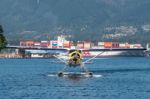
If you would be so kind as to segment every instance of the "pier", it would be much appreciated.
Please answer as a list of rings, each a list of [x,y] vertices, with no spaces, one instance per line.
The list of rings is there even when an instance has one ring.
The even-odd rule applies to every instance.
[[[0,58],[22,58],[22,56],[18,54],[14,53],[1,53],[0,56]]]

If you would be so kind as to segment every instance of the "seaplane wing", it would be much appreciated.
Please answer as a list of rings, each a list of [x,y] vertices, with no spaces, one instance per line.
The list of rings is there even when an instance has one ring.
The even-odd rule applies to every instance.
[[[67,65],[67,61],[65,59],[58,57],[60,56],[54,55],[53,54],[54,57],[63,63]]]
[[[87,60],[83,62],[84,64],[89,62],[89,61],[93,60],[97,57],[105,52],[104,50],[103,52],[101,52],[98,54]]]
[[[81,53],[85,51],[99,51],[101,52],[91,58],[85,61],[82,61],[83,64],[87,64],[88,63],[92,60],[93,60],[97,57],[104,53],[106,51],[102,51],[98,49],[91,49],[87,50],[81,49],[68,49],[68,55],[67,53],[64,55],[60,53],[59,55],[55,55],[53,56],[61,62],[65,64],[68,64],[69,60],[73,58],[75,54],[79,54],[77,55],[81,58],[79,59],[82,60],[82,56]],[[65,56],[65,57],[64,58],[64,56]]]
[[[41,47],[27,46],[8,46],[10,45],[6,46],[6,48],[12,48],[17,49],[21,49],[34,50],[47,50],[60,51],[68,51],[70,49],[66,48],[53,48]]]
[[[83,63],[85,64],[88,63],[93,60],[97,57],[101,55],[107,51],[118,50],[116,49],[108,49],[110,48],[106,49],[101,49],[103,48],[99,49],[101,48],[97,48],[95,49],[82,49],[82,52],[86,52],[90,51],[94,52],[94,51],[98,52],[99,51],[99,53],[96,53],[98,54],[94,56],[89,59],[84,61]]]

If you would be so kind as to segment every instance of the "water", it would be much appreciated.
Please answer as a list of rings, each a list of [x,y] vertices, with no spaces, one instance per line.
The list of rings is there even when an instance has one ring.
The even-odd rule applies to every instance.
[[[87,64],[87,68],[94,73],[95,77],[62,77],[62,78],[55,76],[47,76],[49,75],[53,75],[63,68],[63,64],[57,64],[51,63],[55,59],[0,59],[0,99],[149,99],[150,95],[150,58],[120,57],[116,58],[98,58],[94,60],[94,64]],[[80,69],[72,69],[71,67],[71,71],[74,70],[76,71]]]

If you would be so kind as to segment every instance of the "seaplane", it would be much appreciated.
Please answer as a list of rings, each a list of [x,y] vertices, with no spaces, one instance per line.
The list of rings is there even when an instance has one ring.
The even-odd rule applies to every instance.
[[[65,72],[66,68],[72,67],[77,68],[75,67],[80,67],[83,71],[83,72],[79,74],[81,75],[87,76],[90,77],[88,76],[92,77],[93,75],[93,73],[88,70],[85,64],[89,63],[91,61],[97,57],[98,56],[102,54],[103,52],[104,54],[104,51],[100,53],[95,56],[92,56],[94,57],[88,59],[84,61],[83,58],[83,51],[87,51],[89,50],[75,49],[69,49],[67,53],[68,54],[54,55],[54,57],[60,61],[60,62],[64,64],[64,66],[61,71],[58,72],[58,76],[61,77],[63,77],[65,75],[75,74],[76,73]]]

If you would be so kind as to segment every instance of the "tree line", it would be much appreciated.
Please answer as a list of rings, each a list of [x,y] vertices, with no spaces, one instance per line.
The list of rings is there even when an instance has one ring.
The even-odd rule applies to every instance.
[[[5,47],[7,43],[5,36],[4,37],[3,32],[4,32],[2,26],[0,24],[0,52],[1,50],[1,49],[5,48]]]

